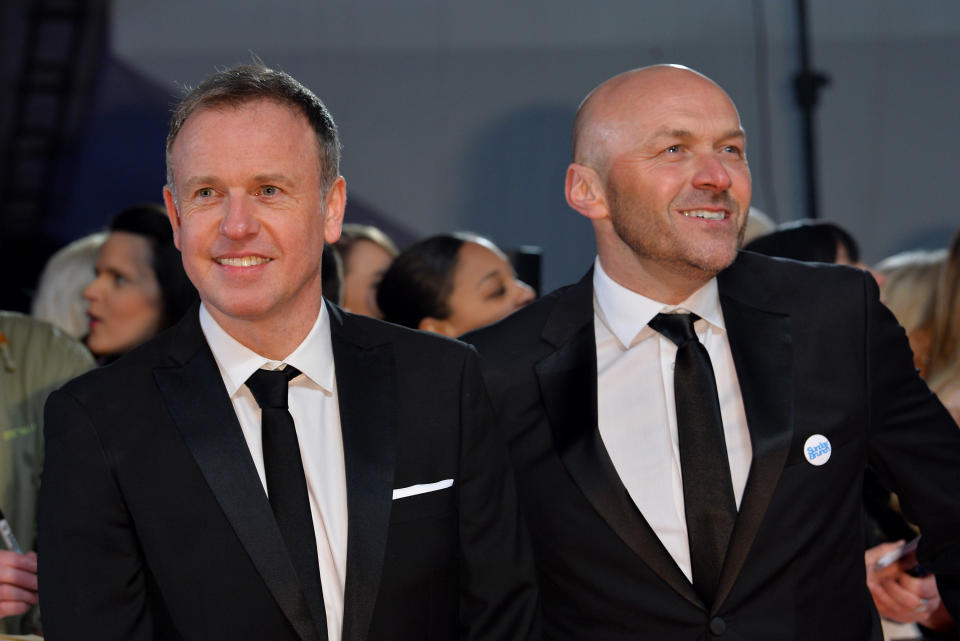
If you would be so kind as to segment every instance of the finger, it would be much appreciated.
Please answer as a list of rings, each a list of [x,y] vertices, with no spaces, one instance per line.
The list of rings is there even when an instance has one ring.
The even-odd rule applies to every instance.
[[[900,540],[895,542],[880,544],[865,551],[865,560],[868,565],[873,565],[885,554],[903,545],[904,541]]]
[[[37,572],[37,557],[36,553],[31,551],[26,554],[19,554],[9,551],[4,550],[0,552],[0,571],[5,567],[15,568],[35,573]]]
[[[18,601],[0,601],[0,618],[25,614],[30,608],[30,604]]]
[[[29,590],[34,591],[38,590],[38,578],[36,572],[21,570],[16,568],[0,566],[0,586],[7,585],[15,586]]]
[[[905,611],[899,603],[895,600],[885,591],[884,587],[879,581],[868,585],[876,607],[881,616],[891,620],[903,622],[903,617],[908,616],[909,612]]]
[[[930,599],[939,597],[936,582],[933,575],[929,575],[924,577],[914,577],[908,574],[904,574],[898,581],[903,588],[913,593],[922,598]]]
[[[20,601],[30,604],[38,602],[38,596],[36,592],[9,585],[0,585],[0,601]]]
[[[884,580],[881,584],[881,591],[885,598],[885,604],[892,618],[899,621],[908,622],[913,622],[922,610],[923,602],[919,597],[901,587],[896,581]]]

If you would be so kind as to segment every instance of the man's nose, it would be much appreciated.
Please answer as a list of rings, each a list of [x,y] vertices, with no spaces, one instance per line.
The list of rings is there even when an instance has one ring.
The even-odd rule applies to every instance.
[[[728,171],[722,160],[715,155],[709,154],[703,156],[697,160],[698,164],[694,175],[693,182],[694,186],[699,189],[705,189],[719,192],[729,189],[732,184],[732,180]]]
[[[220,226],[220,233],[232,239],[237,239],[256,234],[259,229],[259,222],[255,214],[253,205],[245,193],[232,193],[227,196],[226,210]]]

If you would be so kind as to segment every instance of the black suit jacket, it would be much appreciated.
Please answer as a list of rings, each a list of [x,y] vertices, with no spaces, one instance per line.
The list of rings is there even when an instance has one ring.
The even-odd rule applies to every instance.
[[[40,581],[45,633],[51,641],[231,640],[315,640],[318,634],[215,362],[203,336],[195,309],[177,326],[116,362],[71,382],[48,399],[46,421],[46,458],[40,506]],[[329,305],[344,449],[349,520],[343,641],[427,639],[525,639],[536,633],[537,619],[533,571],[525,532],[519,527],[516,497],[505,449],[496,438],[474,351],[461,344],[345,313]],[[393,489],[450,479],[451,488],[393,500]]]
[[[558,640],[689,640],[709,638],[766,641],[880,640],[879,622],[865,584],[861,506],[863,468],[869,463],[899,493],[907,512],[923,529],[922,561],[938,573],[941,593],[954,614],[960,614],[956,584],[960,569],[960,431],[916,374],[903,331],[879,302],[875,282],[858,269],[805,265],[742,252],[734,264],[718,276],[720,300],[751,434],[753,458],[715,603],[703,603],[628,495],[606,451],[597,427],[597,388],[592,275],[467,338],[479,347],[491,397],[509,440],[521,501],[530,527],[540,581],[545,637]],[[804,441],[813,434],[826,435],[833,447],[830,460],[818,468],[803,458]]]

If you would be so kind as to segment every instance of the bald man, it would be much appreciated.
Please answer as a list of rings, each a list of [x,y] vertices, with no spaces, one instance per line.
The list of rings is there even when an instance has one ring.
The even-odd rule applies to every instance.
[[[546,637],[555,640],[881,640],[880,624],[865,584],[860,484],[867,463],[899,494],[908,513],[923,529],[920,562],[936,573],[943,601],[958,614],[960,563],[960,431],[916,374],[904,333],[878,299],[877,286],[869,274],[853,268],[809,265],[738,252],[752,194],[745,135],[732,99],[713,81],[685,67],[656,66],[619,74],[596,88],[581,105],[573,127],[573,157],[564,184],[569,205],[593,224],[598,256],[587,276],[467,339],[481,349],[486,380],[511,447],[522,503],[533,534]]]

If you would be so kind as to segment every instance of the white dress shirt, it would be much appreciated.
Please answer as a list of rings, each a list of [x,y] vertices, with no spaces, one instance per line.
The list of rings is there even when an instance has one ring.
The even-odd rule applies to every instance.
[[[261,436],[261,410],[245,382],[258,369],[274,370],[289,365],[301,371],[289,384],[288,405],[295,424],[308,491],[314,530],[316,535],[319,567],[326,615],[329,641],[339,641],[341,637],[347,545],[347,498],[343,447],[328,312],[323,306],[312,329],[300,345],[282,361],[273,361],[259,355],[241,344],[228,334],[201,304],[200,324],[219,368],[265,492],[266,486]]]
[[[658,313],[679,310],[694,313],[700,317],[693,327],[711,359],[715,375],[735,500],[739,508],[751,461],[752,449],[740,390],[720,305],[716,279],[712,279],[679,305],[666,305],[647,298],[618,284],[604,272],[598,257],[593,280],[598,379],[598,419],[600,434],[616,470],[633,501],[688,579],[692,576],[679,455],[673,372],[677,346],[646,325]]]

